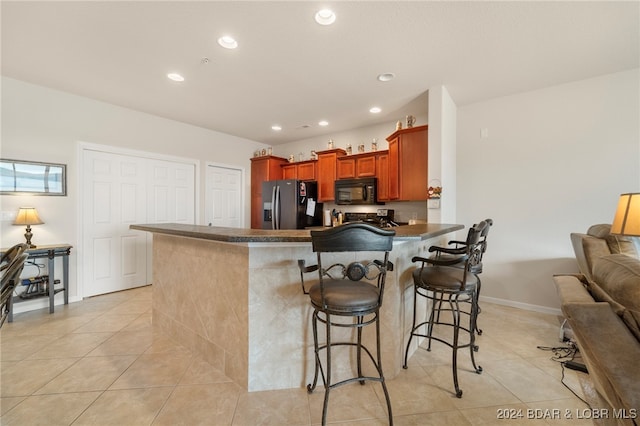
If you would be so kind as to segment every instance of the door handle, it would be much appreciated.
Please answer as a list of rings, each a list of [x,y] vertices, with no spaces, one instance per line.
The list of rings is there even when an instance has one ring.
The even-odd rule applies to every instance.
[[[276,188],[276,200],[274,208],[275,208],[275,215],[274,219],[275,227],[274,229],[279,229],[281,228],[280,207],[280,189],[278,185]]]
[[[276,229],[276,213],[275,208],[276,204],[276,193],[277,185],[272,188],[271,209],[271,215],[272,229]]]

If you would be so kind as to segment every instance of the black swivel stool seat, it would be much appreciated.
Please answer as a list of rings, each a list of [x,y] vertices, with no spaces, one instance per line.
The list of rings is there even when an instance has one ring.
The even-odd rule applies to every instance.
[[[412,331],[405,352],[403,368],[407,369],[407,358],[411,342],[414,336],[426,337],[429,341],[427,350],[431,350],[431,341],[435,340],[444,343],[453,349],[452,366],[454,385],[457,397],[462,397],[462,391],[459,387],[457,371],[457,357],[458,349],[469,347],[473,367],[476,373],[481,374],[482,368],[476,365],[474,353],[478,348],[475,344],[475,334],[478,309],[478,286],[480,281],[474,270],[481,258],[482,250],[481,236],[485,228],[489,226],[487,222],[483,221],[470,228],[464,246],[464,253],[461,258],[441,259],[433,258],[413,257],[412,262],[421,262],[421,266],[413,272],[414,288],[414,307]],[[430,303],[430,313],[427,321],[416,324],[416,302],[417,296],[425,297]],[[433,336],[434,325],[441,325],[453,327],[453,341]],[[469,341],[463,344],[459,343],[459,334],[461,329],[469,334]],[[461,319],[462,315],[469,315],[469,324],[468,328],[463,325]],[[440,317],[441,312],[450,313],[451,322],[447,322],[449,316],[441,322]],[[460,302],[469,303],[471,307],[469,312],[461,309]],[[424,335],[418,330],[426,324],[428,331]]]
[[[317,265],[305,268],[303,260],[298,263],[303,273],[318,269],[319,281],[310,288],[308,293],[314,310],[312,319],[315,359],[315,372],[313,382],[307,386],[308,392],[313,392],[321,374],[325,389],[322,419],[322,425],[326,424],[327,411],[330,392],[333,388],[358,381],[362,386],[367,381],[376,381],[381,383],[386,400],[389,424],[393,424],[391,405],[381,365],[379,312],[382,305],[386,273],[392,266],[388,259],[393,243],[395,231],[380,229],[364,223],[352,223],[321,231],[311,231],[313,251],[317,253]],[[353,346],[356,350],[357,376],[332,383],[331,349],[338,346]],[[331,327],[356,328],[356,341],[334,342],[331,337]],[[362,343],[362,329],[369,325],[375,325],[376,343],[376,358]],[[364,261],[355,260],[347,265],[343,259],[356,258],[340,252],[377,252],[383,258]],[[362,352],[367,354],[378,373],[374,376],[365,376],[362,371]],[[318,340],[318,323],[324,324],[326,329],[326,341],[322,345]],[[324,367],[321,359],[321,351],[326,351],[326,361]],[[327,262],[328,258],[337,259],[337,263]]]

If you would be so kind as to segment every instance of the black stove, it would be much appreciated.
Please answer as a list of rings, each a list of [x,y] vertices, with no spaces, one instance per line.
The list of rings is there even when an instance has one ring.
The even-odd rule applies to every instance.
[[[377,213],[352,213],[346,212],[344,218],[344,222],[361,222],[368,223],[374,226],[382,228],[386,228],[395,226],[399,226],[393,221],[394,217],[394,210],[386,209],[378,209]]]

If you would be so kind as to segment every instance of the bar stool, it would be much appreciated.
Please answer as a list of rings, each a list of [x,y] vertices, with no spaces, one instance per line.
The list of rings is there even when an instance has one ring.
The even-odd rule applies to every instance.
[[[19,280],[20,275],[24,267],[28,254],[24,252],[29,248],[27,244],[21,243],[12,247],[5,252],[0,259],[0,273],[2,274],[0,280],[0,326],[1,328],[11,311],[11,299],[13,296],[13,292]]]
[[[478,310],[478,289],[479,279],[473,268],[480,262],[482,249],[481,234],[488,225],[484,220],[470,228],[464,245],[465,251],[463,255],[464,267],[458,267],[460,260],[456,258],[447,260],[434,258],[413,257],[411,262],[421,262],[421,267],[416,269],[413,273],[414,287],[414,307],[412,328],[410,337],[406,347],[403,368],[407,369],[407,359],[411,341],[414,336],[424,337],[428,339],[427,351],[431,351],[431,341],[435,340],[443,343],[452,348],[452,366],[453,378],[456,396],[459,398],[463,395],[458,383],[457,366],[457,355],[459,349],[469,347],[473,368],[479,375],[482,371],[482,367],[476,365],[474,354],[479,348],[475,344],[475,333]],[[416,300],[418,296],[425,297],[431,304],[429,319],[416,325]],[[453,340],[451,341],[433,335],[433,325],[445,325],[453,328]],[[465,344],[460,344],[459,339],[460,329],[469,333],[469,342]],[[441,312],[451,312],[452,321],[440,320]],[[461,324],[461,315],[469,315],[469,324],[468,328]],[[460,302],[468,302],[472,309],[468,312],[460,308]],[[417,330],[427,324],[427,334],[422,334]]]
[[[448,247],[434,246],[429,247],[428,251],[435,254],[431,258],[443,261],[447,260],[448,261],[457,260],[457,264],[454,266],[464,267],[465,253],[466,255],[465,241],[453,240],[448,242]],[[481,251],[477,264],[472,265],[472,272],[478,276],[477,293],[478,300],[481,290],[481,281],[479,275],[483,270],[483,257],[487,248],[487,239],[490,228],[493,226],[493,221],[490,217],[484,220],[487,224],[480,236]],[[476,320],[476,333],[480,336],[483,331],[479,328]],[[481,309],[478,305],[478,316],[481,312]]]
[[[330,391],[336,387],[358,381],[362,386],[367,381],[380,382],[385,396],[389,420],[389,425],[393,424],[391,404],[384,377],[381,362],[379,313],[383,298],[386,272],[392,270],[393,266],[388,260],[389,252],[392,248],[395,231],[380,229],[365,223],[353,223],[321,231],[311,231],[313,251],[317,253],[317,265],[306,267],[303,262],[299,262],[301,273],[315,270],[317,266],[319,281],[310,287],[308,292],[314,311],[312,317],[315,359],[315,370],[313,382],[306,387],[310,394],[315,390],[320,375],[324,384],[325,391],[322,416],[322,425],[326,424],[327,411]],[[356,348],[357,375],[332,384],[332,347],[349,346]],[[356,328],[356,342],[350,341],[333,342],[331,338],[331,327]],[[375,325],[376,343],[376,358],[362,343],[362,329],[369,325]],[[380,252],[383,258],[366,261],[355,260],[347,265],[341,262],[348,256],[343,252]],[[362,371],[362,352],[367,354],[377,372],[376,376],[365,376]],[[322,345],[318,340],[318,323],[324,323],[326,330],[326,341]],[[326,360],[323,368],[320,353],[326,350]],[[338,260],[338,263],[326,262],[329,258]]]

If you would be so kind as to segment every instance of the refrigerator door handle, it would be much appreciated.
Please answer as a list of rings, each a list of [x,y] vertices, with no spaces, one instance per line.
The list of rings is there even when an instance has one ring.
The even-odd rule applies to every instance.
[[[276,212],[275,208],[276,204],[276,192],[277,186],[273,186],[272,188],[271,207],[271,217],[272,229],[276,229]]]
[[[280,205],[280,188],[278,184],[275,189],[275,200],[274,209],[275,215],[273,221],[275,225],[275,229],[279,229],[281,228]]]

